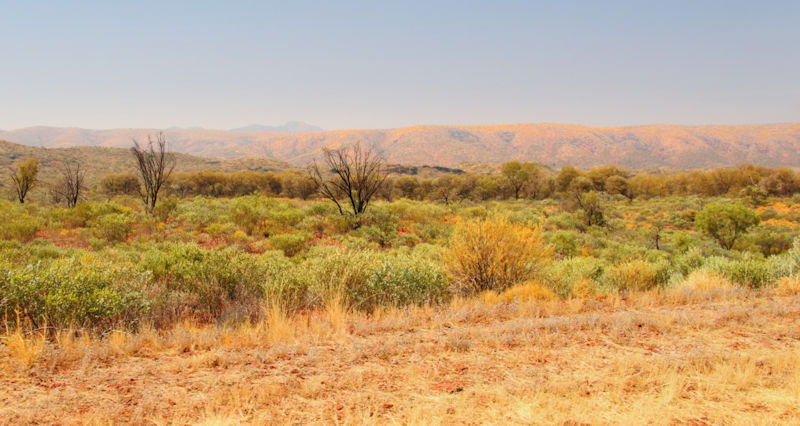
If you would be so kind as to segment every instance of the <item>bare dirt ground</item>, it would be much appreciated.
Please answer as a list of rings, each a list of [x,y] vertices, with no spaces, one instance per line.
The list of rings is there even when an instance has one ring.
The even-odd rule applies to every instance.
[[[287,318],[276,312],[268,323],[235,327],[201,327],[185,324],[168,331],[143,330],[134,335],[115,331],[101,340],[63,332],[47,342],[32,335],[5,334],[0,355],[0,423],[104,424],[109,423],[160,424],[316,423],[349,424],[376,423],[675,424],[800,424],[800,296],[732,289],[717,289],[707,292],[644,294],[629,299],[612,297],[556,302],[486,305],[476,301],[458,301],[448,307],[388,311],[369,316],[346,313],[334,306],[323,312]]]

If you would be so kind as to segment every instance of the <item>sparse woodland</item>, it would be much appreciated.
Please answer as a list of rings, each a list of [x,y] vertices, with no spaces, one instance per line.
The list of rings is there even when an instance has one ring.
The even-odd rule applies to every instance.
[[[133,154],[160,188],[134,170],[90,177],[80,162],[64,164],[59,173],[35,165],[47,179],[33,177],[23,204],[11,191],[0,203],[0,312],[4,328],[0,356],[2,373],[26,382],[33,372],[51,385],[61,379],[90,386],[97,376],[78,377],[78,369],[103,368],[109,376],[155,368],[164,379],[155,385],[168,399],[143,398],[139,409],[122,401],[101,401],[91,393],[69,410],[84,421],[133,420],[145,410],[157,421],[275,421],[282,407],[299,407],[296,421],[438,422],[471,421],[469,406],[485,404],[480,420],[545,423],[572,421],[597,423],[638,421],[637,412],[657,422],[759,422],[758,409],[796,423],[800,372],[794,361],[800,347],[797,320],[800,309],[800,177],[791,170],[752,166],[680,172],[637,172],[615,167],[549,169],[529,163],[508,162],[493,174],[439,172],[425,177],[395,173],[368,150],[335,152],[312,170],[184,172],[158,140]],[[194,386],[226,388],[210,396],[211,411],[200,410],[200,401],[175,395],[184,384],[178,371],[219,372],[223,385],[198,378]],[[0,420],[14,423],[57,420],[30,410],[0,407]],[[26,393],[4,384],[0,391],[29,404],[48,404],[54,394]],[[33,159],[16,167],[13,184],[32,173]],[[700,394],[715,395],[700,414],[694,404]],[[132,382],[126,388],[132,399],[148,389]],[[564,418],[568,406],[586,414],[581,418]],[[273,376],[258,376],[256,365],[275,370]],[[713,341],[698,349],[697,332]],[[600,418],[595,407],[618,407]],[[74,411],[82,404],[93,404],[95,410]],[[356,369],[369,364],[373,376]],[[666,417],[653,407],[660,400]],[[252,363],[253,350],[264,355]],[[148,365],[163,356],[166,364]],[[612,360],[599,363],[601,353]]]

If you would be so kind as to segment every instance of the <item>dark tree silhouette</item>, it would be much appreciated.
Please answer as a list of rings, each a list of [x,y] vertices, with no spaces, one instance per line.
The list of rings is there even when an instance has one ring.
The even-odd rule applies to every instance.
[[[144,204],[146,212],[152,215],[156,205],[161,188],[165,185],[175,167],[176,161],[175,155],[168,151],[167,141],[162,131],[154,141],[149,135],[147,146],[140,145],[135,139],[133,140],[134,146],[131,150],[137,162],[137,166],[142,183],[140,190],[140,195]]]
[[[309,175],[314,181],[320,193],[326,198],[335,203],[340,213],[344,216],[348,205],[353,216],[357,217],[365,211],[371,200],[385,182],[387,176],[384,170],[386,161],[372,148],[362,148],[361,143],[335,149],[323,148],[324,168],[315,162],[309,169]]]
[[[58,181],[50,187],[50,192],[51,196],[55,202],[65,202],[68,208],[76,206],[81,196],[82,192],[86,190],[84,183],[85,179],[85,171],[82,170],[80,162],[67,162],[63,163],[60,169],[60,176]]]

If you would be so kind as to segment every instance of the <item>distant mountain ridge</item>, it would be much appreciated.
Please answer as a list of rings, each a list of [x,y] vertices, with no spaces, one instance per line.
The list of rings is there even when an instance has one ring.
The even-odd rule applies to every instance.
[[[248,132],[273,132],[298,133],[306,133],[323,131],[325,129],[300,121],[289,121],[280,126],[271,126],[255,124],[250,125],[238,128],[231,129],[231,131]]]
[[[356,142],[374,146],[383,152],[389,162],[413,166],[428,165],[455,167],[465,162],[500,163],[511,160],[535,161],[553,167],[572,165],[579,167],[613,164],[631,168],[669,167],[682,169],[731,166],[745,162],[774,167],[779,166],[800,167],[800,124],[732,125],[685,126],[681,125],[655,125],[620,127],[594,127],[564,124],[539,123],[475,126],[416,126],[396,129],[344,130],[291,134],[285,132],[184,129],[165,130],[165,134],[175,151],[205,157],[218,158],[267,157],[300,166],[318,158],[323,147],[337,147]],[[132,138],[143,140],[159,131],[155,129],[130,129],[92,130],[71,128],[33,127],[0,133],[0,139],[28,145],[51,147],[81,146],[130,147]]]

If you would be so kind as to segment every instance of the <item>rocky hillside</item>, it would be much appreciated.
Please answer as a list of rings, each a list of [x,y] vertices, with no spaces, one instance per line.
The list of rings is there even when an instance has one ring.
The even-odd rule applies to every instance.
[[[703,126],[659,125],[626,127],[594,127],[558,124],[511,124],[483,126],[421,126],[382,130],[342,130],[293,134],[277,132],[250,132],[192,129],[168,129],[165,133],[177,152],[216,158],[266,157],[301,165],[313,160],[324,146],[334,147],[358,141],[379,147],[390,162],[411,165],[457,166],[468,162],[499,163],[514,159],[538,162],[550,166],[573,165],[581,167],[610,164],[634,168],[652,167],[695,168],[729,166],[744,162],[773,166],[800,167],[800,124],[783,124],[728,126],[715,125]],[[129,147],[132,139],[145,140],[148,134],[158,133],[155,129],[92,130],[69,128],[34,127],[0,133],[0,139],[36,146],[59,147],[86,145],[113,147]]]

